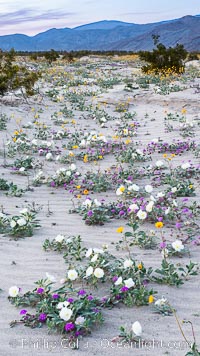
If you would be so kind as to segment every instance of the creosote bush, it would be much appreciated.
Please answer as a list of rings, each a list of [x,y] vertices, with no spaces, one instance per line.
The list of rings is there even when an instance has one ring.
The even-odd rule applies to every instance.
[[[153,35],[154,44],[156,47],[152,52],[148,51],[140,51],[139,54],[141,60],[144,60],[149,63],[149,64],[142,67],[143,72],[147,73],[152,72],[156,74],[161,73],[159,72],[165,73],[169,71],[176,73],[183,73],[185,68],[184,64],[184,60],[185,60],[187,56],[187,52],[182,44],[177,44],[174,48],[172,47],[166,48],[165,45],[159,42],[159,36]]]

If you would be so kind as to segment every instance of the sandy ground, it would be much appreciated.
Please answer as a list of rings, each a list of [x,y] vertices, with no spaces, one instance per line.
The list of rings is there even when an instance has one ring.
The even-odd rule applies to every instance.
[[[91,336],[81,341],[79,351],[73,351],[62,341],[59,335],[49,335],[46,328],[33,330],[23,326],[13,328],[9,326],[10,321],[19,318],[19,310],[10,304],[7,298],[9,287],[13,285],[20,286],[24,292],[33,289],[35,281],[45,277],[46,272],[53,274],[59,280],[65,276],[66,267],[61,255],[53,252],[45,253],[42,249],[42,244],[46,238],[52,239],[58,234],[75,235],[80,234],[87,247],[99,247],[105,243],[109,244],[114,252],[111,242],[116,240],[116,229],[119,225],[119,221],[113,221],[100,227],[86,226],[78,214],[69,215],[68,210],[72,208],[71,195],[61,188],[57,189],[41,186],[27,192],[20,198],[8,197],[1,191],[1,205],[5,211],[12,214],[34,201],[44,207],[38,215],[42,227],[31,237],[15,241],[7,236],[1,235],[0,247],[1,285],[2,290],[0,294],[1,304],[0,333],[0,356],[25,355],[73,355],[77,353],[81,355],[125,355],[134,354],[139,356],[148,355],[160,355],[182,356],[186,354],[185,344],[174,317],[163,316],[154,314],[151,306],[127,308],[119,306],[113,309],[104,311],[105,321],[104,325],[93,332]],[[137,91],[138,95],[133,92],[128,93],[123,90],[124,85],[117,85],[97,97],[98,101],[107,100],[107,110],[111,112],[113,108],[112,104],[130,97],[130,111],[136,111],[137,115],[136,120],[140,122],[137,139],[141,144],[145,144],[158,137],[169,142],[175,137],[177,137],[177,133],[165,133],[163,121],[164,111],[180,113],[183,107],[187,109],[187,117],[193,119],[200,119],[200,113],[199,94],[195,94],[195,89],[189,86],[195,83],[189,83],[186,90],[164,96],[154,93],[153,89]],[[159,291],[159,296],[165,295],[177,311],[180,319],[191,320],[194,325],[197,341],[200,342],[200,311],[199,307],[200,275],[192,278],[179,288],[156,285],[155,289]],[[16,128],[16,119],[21,118],[23,123],[33,120],[32,106],[37,110],[42,106],[46,110],[40,115],[41,121],[52,124],[50,117],[52,113],[59,110],[62,104],[52,102],[45,96],[43,103],[39,104],[30,99],[30,104],[21,103],[15,106],[1,104],[1,111],[9,116],[14,113],[14,117],[8,124],[7,131],[0,132],[2,151],[2,139],[6,140]],[[144,328],[143,339],[152,343],[141,344],[137,350],[133,345],[126,348],[119,344],[112,344],[111,339],[117,335],[121,324],[129,326],[138,319]],[[133,253],[138,260],[142,259],[149,266],[158,267],[161,261],[161,257],[159,251],[143,250],[135,247]],[[13,181],[21,187],[27,186],[27,178],[17,175],[12,175],[9,168],[2,168],[3,158],[1,151],[1,164],[0,169],[2,176],[9,181]],[[87,126],[87,131],[98,126],[93,120],[78,119],[78,112],[74,115],[79,129]],[[186,153],[179,157],[176,157],[174,163],[179,164],[190,159],[197,163],[192,153]],[[50,173],[63,165],[57,162],[46,162],[44,171]],[[192,261],[196,262],[200,261],[200,247],[190,247]],[[113,156],[106,156],[105,160],[99,163],[102,169],[106,168],[115,162]],[[107,201],[115,196],[113,192],[98,194],[94,197],[104,197]],[[108,132],[112,133],[113,120],[107,129],[98,127],[98,131],[107,134]],[[131,75],[133,68],[118,67],[118,71],[124,71],[126,75]],[[189,340],[192,340],[189,325],[183,325]],[[200,130],[198,125],[195,140],[200,143]],[[77,165],[80,170],[86,169],[81,162],[77,161]],[[195,200],[199,200],[200,194],[200,189],[197,187]],[[48,217],[48,203],[53,213]],[[200,83],[200,79],[196,79],[196,83]],[[184,263],[189,259],[185,256]],[[147,112],[149,117],[144,117]],[[11,162],[15,159],[7,159]]]

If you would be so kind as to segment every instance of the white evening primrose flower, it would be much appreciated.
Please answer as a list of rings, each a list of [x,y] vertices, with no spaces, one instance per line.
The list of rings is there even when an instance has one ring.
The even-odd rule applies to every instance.
[[[21,167],[19,170],[19,172],[24,172],[25,171],[25,167]]]
[[[65,236],[60,234],[55,237],[55,241],[61,243],[65,238]]]
[[[21,227],[26,225],[27,223],[27,221],[23,218],[21,218],[17,220],[17,224]]]
[[[70,270],[69,270],[67,275],[69,280],[73,281],[77,279],[78,275],[77,271],[73,269],[72,269]]]
[[[135,283],[132,278],[128,278],[130,279],[124,280],[124,283],[127,288],[131,288],[135,286]]]
[[[13,220],[11,220],[10,223],[11,228],[14,228],[16,226],[16,222]]]
[[[181,252],[184,248],[184,246],[181,240],[175,240],[172,244],[173,249],[177,252]]]
[[[56,278],[52,275],[47,272],[46,271],[46,276],[48,280],[49,281],[53,283],[56,282]]]
[[[92,264],[93,263],[97,261],[99,255],[97,254],[95,254],[91,259]]]
[[[75,164],[71,164],[70,168],[73,172],[74,171],[76,170],[76,165]]]
[[[86,271],[86,277],[88,277],[92,275],[94,270],[92,266],[89,266]]]
[[[147,193],[151,193],[153,191],[153,187],[151,185],[147,185],[145,186],[145,190]]]
[[[116,194],[117,196],[122,195],[125,190],[125,187],[122,185],[117,189]]]
[[[70,320],[71,317],[73,312],[72,311],[70,308],[65,307],[63,308],[62,308],[59,314],[60,318],[66,321]]]
[[[72,174],[70,170],[68,170],[67,172],[66,170],[66,175],[68,176],[72,176],[70,175]]]
[[[189,168],[190,168],[190,164],[188,161],[187,163],[183,163],[181,166],[181,168],[185,170]]]
[[[86,255],[86,258],[89,258],[93,252],[93,250],[94,249],[90,248],[86,251],[85,257]]]
[[[169,206],[165,211],[165,215],[168,215],[171,209]]]
[[[21,214],[27,214],[28,213],[28,209],[26,208],[25,208],[21,210],[20,213]]]
[[[85,320],[86,319],[82,316],[80,316],[76,318],[75,323],[76,325],[80,325],[84,324]]]
[[[165,196],[166,195],[162,192],[158,192],[160,193],[157,193],[156,197],[159,198],[161,198]]]
[[[142,328],[141,324],[137,321],[132,324],[132,328],[131,328],[135,335],[137,336],[141,336],[142,334]]]
[[[158,306],[163,306],[167,301],[167,299],[163,297],[161,298],[156,301],[155,300],[155,305]]]
[[[129,207],[129,213],[136,212],[138,209],[139,211],[139,208],[137,204],[131,204]]]
[[[146,211],[148,212],[152,212],[153,206],[154,206],[154,202],[152,201],[150,201],[146,206]]]
[[[167,248],[163,248],[165,249],[162,249],[161,254],[162,258],[167,258],[169,254],[169,250]]]
[[[141,209],[137,212],[137,217],[141,220],[145,220],[147,216],[147,214],[144,210],[143,212]]]
[[[45,157],[47,161],[48,160],[52,160],[52,156],[53,158],[52,153],[48,152],[50,153],[47,153]]]
[[[105,252],[101,249],[97,248],[93,248],[93,252],[95,253],[102,254]]]
[[[94,199],[94,202],[95,206],[99,207],[100,205],[101,207],[101,202],[96,199]]]
[[[65,302],[59,302],[56,307],[57,309],[61,309],[65,307],[67,307],[71,304],[67,301],[63,301]]]
[[[96,268],[94,271],[94,276],[99,279],[100,277],[101,279],[104,275],[104,273],[103,269],[99,268]]]
[[[134,184],[133,184],[129,186],[128,189],[130,191],[134,191],[138,192],[140,189],[140,187],[138,185]]]
[[[163,161],[159,160],[154,164],[158,167],[160,167],[164,165]]]
[[[177,190],[176,186],[175,188],[174,186],[171,190],[172,193],[175,193]]]
[[[81,204],[86,207],[91,207],[92,203],[93,202],[89,199],[87,199]]]
[[[124,261],[124,268],[129,268],[133,266],[133,261],[130,259],[128,259]]]
[[[19,290],[20,290],[17,286],[13,286],[9,288],[9,296],[14,298],[19,294]]]
[[[122,284],[122,277],[121,276],[119,277],[118,278],[115,282],[114,284],[117,286]]]

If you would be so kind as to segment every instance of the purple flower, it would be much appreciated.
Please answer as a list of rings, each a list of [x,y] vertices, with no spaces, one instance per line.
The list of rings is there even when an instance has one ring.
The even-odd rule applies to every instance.
[[[73,298],[69,298],[66,300],[70,303],[73,303],[74,299]]]
[[[98,308],[94,308],[91,310],[95,313],[99,313],[100,312]]]
[[[126,292],[130,289],[128,287],[124,286],[119,290],[122,292]]]
[[[79,296],[84,296],[86,293],[86,291],[84,290],[80,290],[78,293]]]
[[[27,313],[27,310],[23,309],[20,311],[20,315],[23,315]]]
[[[122,209],[119,213],[120,216],[123,216],[125,213]]]
[[[74,329],[75,327],[76,326],[72,323],[67,323],[65,326],[65,331],[70,331]]]
[[[163,221],[163,217],[158,217],[158,221],[160,222]]]
[[[120,300],[121,298],[121,296],[120,295],[116,295],[115,298],[115,299]]]
[[[176,223],[176,228],[179,229],[182,227],[182,224],[179,222]]]
[[[44,291],[44,289],[42,288],[38,288],[36,292],[38,294],[42,294]]]
[[[56,184],[53,180],[50,184],[51,187],[55,187],[56,185]]]
[[[160,248],[163,249],[166,247],[166,242],[162,241],[160,244]]]
[[[81,331],[76,331],[75,333],[75,337],[77,337],[81,335]]]
[[[118,276],[114,276],[112,279],[113,282],[116,282],[118,280]]]
[[[93,211],[91,210],[89,210],[87,214],[90,218],[93,214]]]
[[[87,300],[91,301],[95,298],[91,295],[89,295],[87,298]]]
[[[60,296],[57,294],[53,294],[52,297],[54,299],[58,299]]]
[[[45,313],[41,313],[39,316],[39,321],[41,322],[45,322],[47,318],[47,315]]]

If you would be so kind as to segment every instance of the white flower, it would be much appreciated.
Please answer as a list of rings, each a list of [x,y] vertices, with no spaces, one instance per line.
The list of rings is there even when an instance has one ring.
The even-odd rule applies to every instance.
[[[21,167],[19,170],[19,172],[24,172],[25,171],[25,167]]]
[[[135,212],[135,211],[139,210],[139,208],[137,204],[131,204],[129,207],[129,213]]]
[[[78,274],[76,270],[69,270],[68,273],[68,279],[72,281],[76,280],[78,276]]]
[[[134,191],[138,192],[140,189],[140,187],[138,185],[134,184],[133,184],[129,186],[128,189],[130,191]]]
[[[173,242],[172,245],[172,246],[175,251],[179,252],[184,249],[184,246],[181,240],[177,240]]]
[[[14,298],[15,297],[17,296],[19,292],[19,288],[17,286],[13,286],[9,288],[9,296]]]
[[[155,300],[155,305],[160,306],[164,305],[167,301],[167,299],[163,297],[162,298],[157,300],[156,302]]]
[[[88,277],[92,275],[94,270],[93,271],[93,267],[91,266],[89,266],[86,271],[86,277]]]
[[[34,139],[31,141],[32,145],[38,146],[37,145],[37,139]]]
[[[60,318],[66,321],[70,320],[71,317],[73,312],[72,311],[72,310],[66,307],[65,307],[63,308],[62,308],[59,314]]]
[[[55,241],[61,243],[65,238],[65,236],[63,235],[59,235],[61,234],[57,235],[55,238]]]
[[[143,153],[140,149],[136,149],[137,154],[139,155],[143,155]]]
[[[114,284],[117,286],[121,284],[122,284],[122,277],[121,276],[119,277],[118,278],[115,282]]]
[[[87,251],[85,256],[87,257],[85,258],[91,257],[89,256],[93,253],[93,249],[91,248],[90,247]]]
[[[101,202],[100,202],[96,199],[94,199],[94,203],[97,207],[101,206]]]
[[[67,172],[66,170],[66,175],[68,176],[72,176],[70,175],[72,174],[70,170],[68,170]]]
[[[24,226],[28,223],[27,222],[24,218],[21,218],[17,220],[17,224],[20,226]]]
[[[127,288],[131,288],[136,285],[135,284],[135,283],[132,278],[128,278],[130,279],[124,280],[125,287],[126,286]]]
[[[91,259],[92,264],[93,263],[97,261],[99,255],[97,254],[95,254]]]
[[[190,167],[190,163],[188,161],[187,163],[183,163],[181,166],[181,168],[185,170]]]
[[[82,316],[80,316],[76,318],[75,323],[76,325],[80,325],[84,324],[85,320],[86,319]]]
[[[133,263],[134,262],[130,259],[126,260],[124,262],[124,268],[127,268],[132,267]]]
[[[11,220],[10,224],[11,228],[14,228],[16,226],[16,222],[13,220]]]
[[[102,278],[104,276],[104,272],[103,269],[99,268],[96,268],[94,271],[94,276],[97,278]]]
[[[155,202],[151,201],[147,204],[146,209],[146,211],[149,212],[151,212],[153,208],[154,203]]]
[[[76,165],[75,164],[71,164],[70,168],[73,172],[74,171],[76,170]]]
[[[161,198],[165,196],[166,195],[162,192],[157,193],[157,197],[156,195],[157,198]]]
[[[176,186],[175,188],[174,186],[171,190],[172,193],[175,193],[177,190]]]
[[[116,194],[117,196],[122,195],[125,190],[125,187],[122,185],[117,189]]]
[[[47,272],[46,271],[46,276],[49,281],[52,282],[56,282],[56,278],[52,275]]]
[[[24,214],[28,213],[28,210],[29,209],[25,208],[21,210],[20,213],[20,214]]]
[[[154,143],[158,143],[159,142],[158,138],[153,138],[155,139],[152,139],[153,144]]]
[[[168,215],[171,209],[169,206],[165,211],[165,215]]]
[[[145,211],[139,210],[137,213],[137,217],[141,220],[145,220],[147,216],[147,213]]]
[[[169,250],[166,248],[164,248],[163,250],[162,248],[161,255],[163,258],[167,258],[168,256]]]
[[[64,278],[60,280],[60,284],[65,284],[66,280]]]
[[[95,253],[102,254],[105,252],[103,250],[98,248],[94,248],[93,251]]]
[[[162,165],[164,164],[163,161],[159,160],[154,164],[158,167],[164,166]]]
[[[153,187],[151,185],[147,185],[145,186],[145,190],[147,193],[151,193],[153,191]]]
[[[70,303],[67,301],[63,301],[65,302],[59,302],[56,307],[57,309],[61,309],[65,307],[69,307],[68,306]]]
[[[132,330],[136,336],[141,336],[142,334],[142,328],[141,324],[137,321],[133,323],[132,326]]]
[[[177,202],[174,200],[173,199],[173,204],[176,208],[178,206]]]
[[[86,199],[85,202],[82,203],[83,206],[87,207],[91,207],[92,203],[93,202],[89,199]]]
[[[60,159],[60,155],[56,156],[56,161],[59,161]]]
[[[52,157],[52,153],[48,152],[50,153],[47,153],[45,157],[46,157],[46,160],[51,160],[53,156]]]

